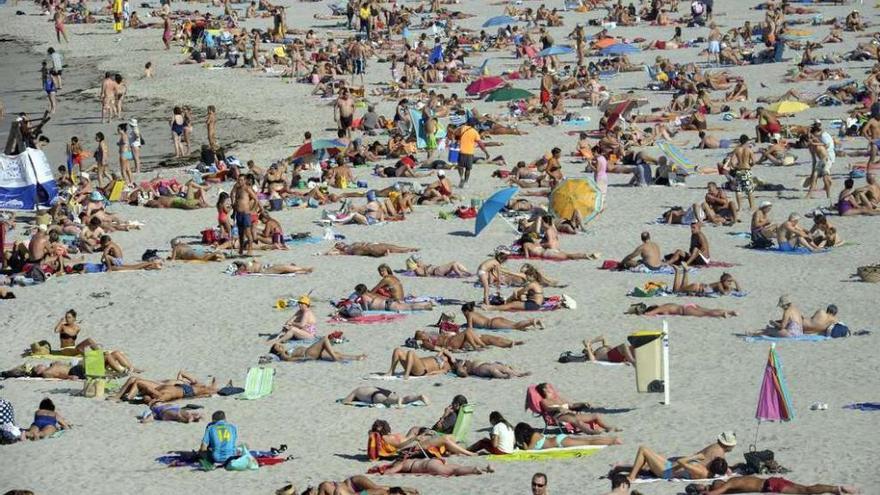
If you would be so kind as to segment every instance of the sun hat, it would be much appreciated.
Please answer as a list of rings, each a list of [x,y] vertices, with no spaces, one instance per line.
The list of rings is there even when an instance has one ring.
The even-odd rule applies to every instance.
[[[762,201],[759,206],[759,208],[763,208],[770,207],[774,204],[773,203],[769,201]]]
[[[777,306],[781,308],[784,308],[792,304],[789,295],[785,294],[785,295],[780,296],[778,300]]]
[[[727,431],[728,432],[723,432],[718,436],[717,441],[722,445],[728,447],[734,447],[737,445],[737,441],[735,433]]]
[[[300,304],[303,304],[309,306],[311,305],[311,301],[309,295],[303,295],[296,301]]]
[[[438,170],[437,172],[437,176],[440,177],[444,177],[446,174],[444,170]]]
[[[138,126],[138,122],[136,118],[132,118],[129,120],[129,124],[134,127],[136,127]]]

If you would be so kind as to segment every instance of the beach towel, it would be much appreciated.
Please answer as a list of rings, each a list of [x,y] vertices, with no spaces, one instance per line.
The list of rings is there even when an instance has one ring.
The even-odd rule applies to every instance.
[[[849,404],[842,407],[845,409],[857,410],[866,411],[880,411],[880,403],[876,402],[867,402],[863,403],[857,403]]]
[[[169,467],[190,467],[196,470],[202,470],[209,471],[221,466],[222,464],[211,463],[206,461],[203,466],[202,459],[197,451],[172,451],[155,459],[158,463],[163,464]],[[289,459],[279,454],[278,450],[273,449],[268,451],[248,450],[249,454],[254,458],[260,466],[280,464]]]
[[[262,367],[251,367],[248,372],[246,380],[245,389],[244,393],[236,399],[245,400],[255,400],[269,395],[272,393],[274,386],[275,369]]]
[[[782,248],[775,246],[768,248],[754,248],[746,245],[746,248],[759,252],[773,253],[787,255],[809,255],[826,253],[832,250],[828,248],[822,250],[812,251],[805,247],[800,247],[794,248],[790,247]]]
[[[702,484],[708,484],[718,480],[726,480],[730,478],[730,476],[726,476],[714,478],[702,479],[676,478],[669,479],[654,477],[639,476],[639,477],[631,483],[636,484],[645,484],[663,481],[678,483],[683,482]]]
[[[811,334],[803,335],[791,337],[775,337],[763,335],[749,336],[742,337],[747,342],[791,342],[789,341],[798,342],[819,342],[832,339],[823,335]]]
[[[569,447],[555,448],[540,450],[514,450],[514,452],[509,454],[495,454],[487,456],[486,459],[490,461],[508,461],[512,462],[521,461],[537,461],[559,459],[567,459],[588,457],[595,454],[606,446],[579,446],[577,447]]]
[[[624,270],[619,270],[620,262],[616,260],[605,260],[599,268],[600,270],[627,271],[633,273],[669,275],[674,275],[674,269],[670,266],[662,266],[656,269],[651,269],[644,265],[640,264],[634,267]],[[687,271],[690,273],[694,273],[698,270],[694,267],[689,267]]]
[[[391,313],[385,313],[381,314],[366,314],[359,316],[349,318],[345,318],[337,315],[329,319],[327,323],[344,323],[365,325],[390,322],[406,318],[407,314]]]
[[[392,381],[404,380],[403,374],[388,375],[383,373],[372,373],[365,376],[361,379],[367,380],[371,380]],[[418,379],[432,377],[436,377],[443,376],[443,374],[437,374],[433,375],[413,376],[408,377],[410,380],[414,379]]]
[[[319,237],[315,237],[295,238],[285,237],[284,243],[289,246],[315,244],[320,243],[323,239]]]

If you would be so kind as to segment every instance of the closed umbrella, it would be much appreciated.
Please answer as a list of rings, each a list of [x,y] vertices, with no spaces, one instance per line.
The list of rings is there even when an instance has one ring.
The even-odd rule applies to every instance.
[[[641,51],[639,48],[633,45],[624,43],[616,43],[618,44],[611,45],[601,49],[600,52],[603,55],[617,55],[637,53]]]
[[[495,193],[483,203],[476,217],[474,233],[477,235],[488,226],[498,213],[507,205],[510,200],[518,191],[518,187],[512,187],[500,190]]]
[[[550,209],[558,218],[572,219],[576,211],[580,214],[581,222],[585,225],[594,218],[601,211],[602,201],[602,194],[599,188],[592,178],[587,177],[575,179],[568,179],[559,184],[550,194]]]
[[[574,51],[571,47],[562,45],[552,46],[548,48],[541,50],[538,54],[539,57],[545,57],[562,55],[571,53]]]
[[[524,89],[518,88],[509,87],[493,90],[488,96],[485,101],[490,102],[496,101],[500,102],[525,99],[528,99],[534,96],[532,93]]]
[[[777,353],[774,342],[770,347],[764,370],[763,378],[759,394],[756,415],[758,422],[755,435],[755,443],[757,445],[758,429],[762,421],[784,422],[791,421],[794,417],[786,381],[782,367],[782,363]]]
[[[799,113],[810,108],[810,106],[804,103],[797,101],[781,101],[768,106],[770,110],[779,114],[787,115]]]
[[[505,80],[498,76],[485,76],[477,79],[470,83],[466,88],[467,94],[474,95],[482,94],[497,89],[505,84]]]
[[[482,27],[487,28],[485,27],[503,26],[517,23],[519,20],[509,16],[503,15],[490,18],[483,23]]]

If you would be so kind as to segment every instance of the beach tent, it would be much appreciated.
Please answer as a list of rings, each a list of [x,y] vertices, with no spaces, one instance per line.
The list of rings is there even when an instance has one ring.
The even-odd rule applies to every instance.
[[[39,206],[48,207],[57,196],[58,191],[51,167],[43,151],[31,148],[27,148],[23,153],[16,155],[0,154],[0,209],[19,210],[33,210]]]

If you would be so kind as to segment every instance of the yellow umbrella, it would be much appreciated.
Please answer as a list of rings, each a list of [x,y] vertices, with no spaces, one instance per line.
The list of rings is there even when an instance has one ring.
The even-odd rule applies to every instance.
[[[568,179],[559,184],[550,194],[550,210],[560,218],[571,219],[576,211],[580,213],[581,221],[585,224],[591,220],[601,211],[602,199],[602,193],[591,177],[575,179]]]
[[[804,103],[796,101],[780,101],[769,106],[769,109],[779,114],[797,114],[810,108],[810,106]]]

